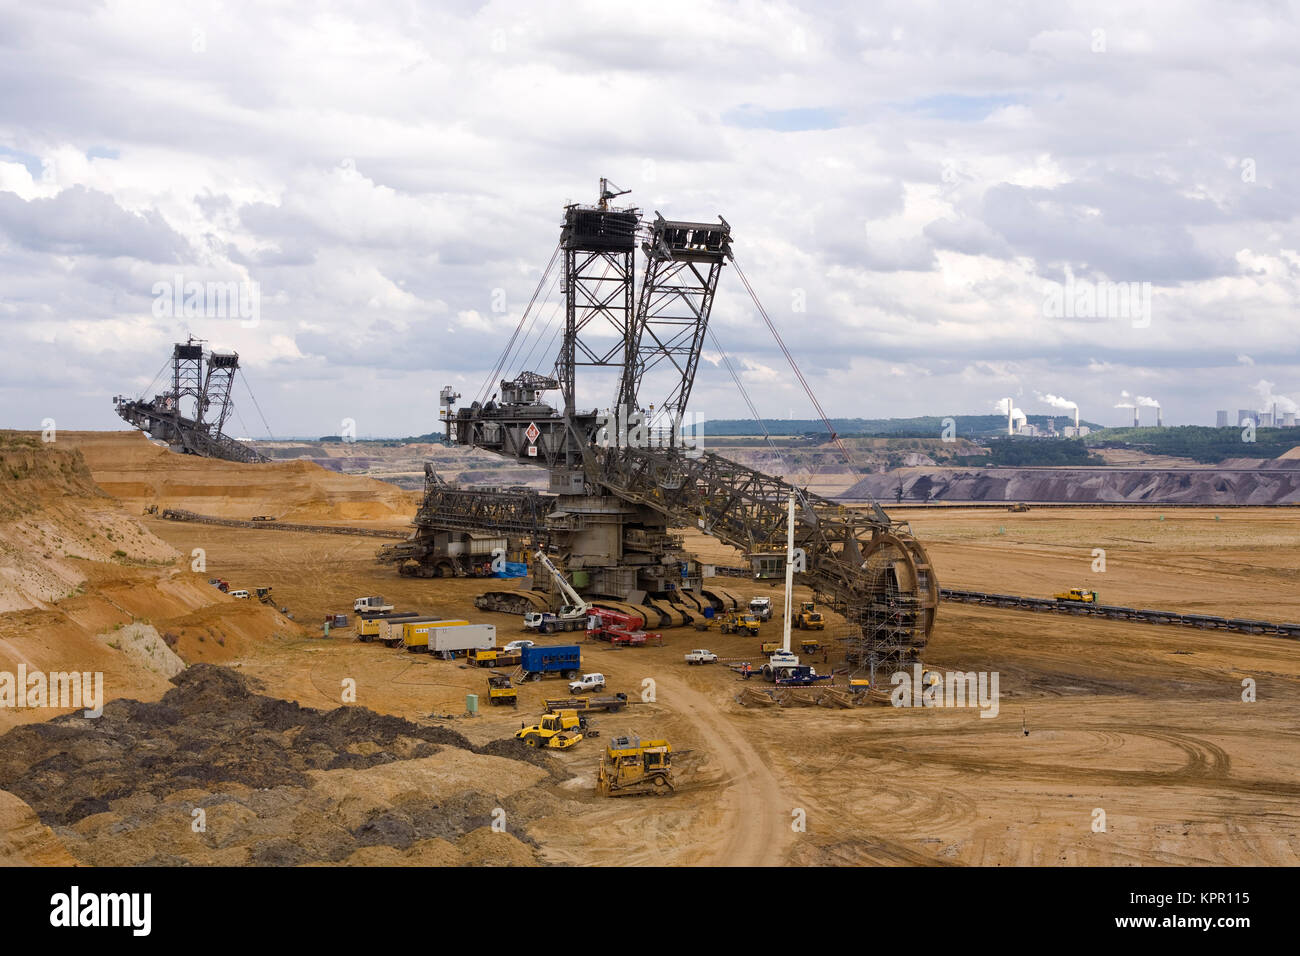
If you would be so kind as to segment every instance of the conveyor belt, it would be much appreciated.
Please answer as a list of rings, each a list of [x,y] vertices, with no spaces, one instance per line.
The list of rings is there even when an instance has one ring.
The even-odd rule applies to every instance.
[[[1201,629],[1260,634],[1300,639],[1300,623],[1281,623],[1152,609],[1141,609],[1121,606],[1062,601],[1054,599],[940,588],[940,600],[1042,613],[1053,613],[1142,622],[1161,625],[1177,625]],[[720,576],[748,577],[751,573],[747,568],[717,567],[715,572]]]
[[[1300,623],[1279,623],[1237,618],[1227,618],[1201,614],[1066,601],[1051,599],[941,588],[940,596],[943,600],[977,605],[1025,610],[1033,612],[1066,614],[1167,625],[1177,625],[1201,629],[1270,635],[1291,638],[1300,638]]]
[[[164,509],[161,513],[161,517],[167,520],[189,522],[223,526],[310,533],[321,533],[406,539],[410,537],[410,531],[406,530],[301,524],[272,521],[254,521],[223,518],[201,514],[179,509]]]

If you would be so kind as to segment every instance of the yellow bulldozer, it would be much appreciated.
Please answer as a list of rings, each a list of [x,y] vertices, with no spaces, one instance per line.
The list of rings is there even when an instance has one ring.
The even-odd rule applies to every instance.
[[[672,747],[665,739],[643,740],[636,737],[616,737],[611,739],[603,755],[598,769],[597,793],[609,797],[644,794],[667,795],[675,790],[671,765]]]

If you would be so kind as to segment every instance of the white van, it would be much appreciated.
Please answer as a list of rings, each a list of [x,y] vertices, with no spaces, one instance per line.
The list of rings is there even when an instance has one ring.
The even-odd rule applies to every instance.
[[[237,590],[233,590],[228,592],[231,597],[239,599],[249,599],[250,595],[248,590],[241,589]]]

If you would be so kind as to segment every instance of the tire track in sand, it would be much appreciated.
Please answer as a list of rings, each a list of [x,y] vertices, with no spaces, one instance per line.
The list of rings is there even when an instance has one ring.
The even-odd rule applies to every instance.
[[[729,866],[781,866],[794,837],[789,825],[793,803],[784,794],[776,778],[751,744],[714,702],[679,678],[661,676],[656,678],[659,686],[660,700],[687,718],[717,745],[710,753],[723,768],[727,785],[726,794],[736,800],[725,825],[726,834],[712,858],[701,861],[702,865]]]

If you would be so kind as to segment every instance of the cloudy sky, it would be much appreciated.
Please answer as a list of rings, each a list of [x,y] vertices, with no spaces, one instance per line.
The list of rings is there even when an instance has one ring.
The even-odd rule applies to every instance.
[[[1048,394],[1079,402],[1085,419],[1126,423],[1125,394],[1159,400],[1167,423],[1213,423],[1215,411],[1300,399],[1297,310],[1300,275],[1297,8],[1291,4],[969,4],[607,3],[24,3],[2,0],[0,17],[0,427],[115,428],[111,396],[145,392],[177,341],[190,333],[241,355],[247,380],[274,435],[334,434],[351,417],[361,437],[431,431],[442,384],[477,393],[532,293],[556,241],[562,205],[594,200],[601,175],[633,191],[621,200],[680,219],[728,219],[738,258],[829,414],[868,417],[990,412],[1003,396],[1031,414],[1052,412]],[[713,327],[763,415],[809,417],[812,411],[730,267],[720,284]],[[257,284],[256,318],[167,316],[161,292],[180,281]],[[749,417],[712,348],[700,370],[692,408],[704,417]],[[234,432],[263,438],[267,432],[241,385]],[[555,355],[539,309],[531,364],[546,371]]]

